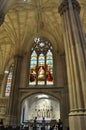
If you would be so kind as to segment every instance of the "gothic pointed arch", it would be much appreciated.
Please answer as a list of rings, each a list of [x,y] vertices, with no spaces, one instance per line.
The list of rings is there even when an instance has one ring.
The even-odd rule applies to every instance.
[[[50,42],[51,41],[49,41],[44,38],[35,38],[34,41],[33,45],[31,49],[30,65],[29,81],[29,85],[52,85],[54,84],[53,75],[53,48]]]

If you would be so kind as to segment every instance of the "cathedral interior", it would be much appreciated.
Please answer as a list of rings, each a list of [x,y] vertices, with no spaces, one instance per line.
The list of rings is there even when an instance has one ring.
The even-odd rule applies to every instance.
[[[29,129],[32,130],[30,126],[33,124],[35,118],[37,118],[38,123],[41,128],[42,123],[42,119],[45,118],[46,124],[51,125],[57,125],[60,118],[63,125],[63,129],[55,129],[58,130],[86,130],[86,0],[0,0],[0,120],[3,120],[3,125],[15,127],[25,123],[28,124]],[[47,126],[45,130],[50,130]]]

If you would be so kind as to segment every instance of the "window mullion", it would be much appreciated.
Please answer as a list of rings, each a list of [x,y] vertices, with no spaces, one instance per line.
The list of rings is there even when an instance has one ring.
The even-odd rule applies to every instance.
[[[38,53],[37,55],[37,62],[36,73],[37,73],[36,76],[36,85],[38,85],[38,65],[39,59],[38,61],[39,55]]]
[[[46,53],[45,56],[45,84],[46,86],[46,81],[47,77],[46,76]]]

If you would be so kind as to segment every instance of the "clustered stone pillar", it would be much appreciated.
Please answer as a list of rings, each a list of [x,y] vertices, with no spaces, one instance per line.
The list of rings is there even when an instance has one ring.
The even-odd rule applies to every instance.
[[[79,3],[75,0],[63,0],[59,7],[59,12],[62,18],[64,29],[64,43],[65,49],[66,61],[67,67],[68,83],[69,97],[70,105],[69,122],[69,126],[70,130],[85,130],[86,128],[86,49],[85,38],[82,29],[80,21],[80,17],[79,15],[80,11],[80,7]]]
[[[1,88],[3,80],[4,74],[0,74],[0,96],[1,94]]]
[[[8,120],[8,124],[11,125],[17,125],[17,120],[18,116],[17,118],[18,112],[17,114],[18,110],[18,99],[19,91],[18,91],[20,83],[20,79],[21,67],[22,63],[21,65],[22,59],[24,57],[20,56],[15,56],[14,59],[15,59],[14,62],[15,60],[14,65],[14,70],[13,75],[12,88],[9,99],[8,109],[7,114],[9,119]]]
[[[0,12],[0,27],[3,24],[4,21],[4,14],[2,12]],[[1,85],[2,85],[3,77],[4,75],[3,74],[0,74],[0,90],[1,90]],[[0,94],[1,95],[1,93]],[[1,91],[0,92],[1,92]]]

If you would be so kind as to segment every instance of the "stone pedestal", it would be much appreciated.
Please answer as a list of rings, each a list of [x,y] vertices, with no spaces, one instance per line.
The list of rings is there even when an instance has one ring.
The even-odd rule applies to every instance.
[[[71,112],[69,115],[69,123],[71,130],[77,130],[75,129],[80,130],[85,130],[86,128],[86,112],[81,112],[83,111],[79,112]]]

